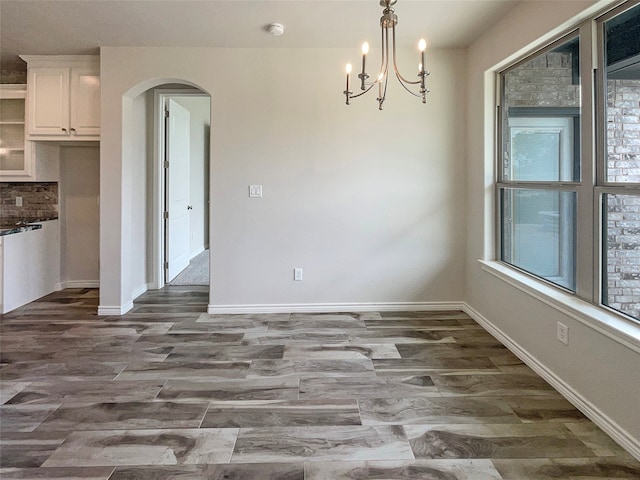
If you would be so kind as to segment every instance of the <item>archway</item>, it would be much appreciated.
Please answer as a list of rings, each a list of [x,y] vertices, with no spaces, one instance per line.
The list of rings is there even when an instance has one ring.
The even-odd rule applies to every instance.
[[[123,219],[128,219],[130,235],[122,240],[130,242],[131,259],[128,273],[123,270],[123,277],[128,274],[131,287],[131,300],[135,299],[146,291],[162,288],[165,284],[165,268],[167,264],[165,226],[166,228],[167,196],[165,190],[166,168],[164,147],[166,143],[164,119],[164,101],[171,96],[183,98],[207,98],[206,121],[201,121],[198,158],[198,174],[194,175],[200,182],[195,194],[197,201],[188,203],[192,208],[197,205],[197,211],[190,210],[189,215],[198,215],[198,228],[188,233],[194,240],[196,247],[190,246],[190,254],[198,253],[208,247],[209,225],[209,183],[210,96],[206,91],[187,81],[176,79],[157,79],[144,82],[129,90],[123,97],[122,163],[123,199]],[[200,105],[200,121],[204,114]]]

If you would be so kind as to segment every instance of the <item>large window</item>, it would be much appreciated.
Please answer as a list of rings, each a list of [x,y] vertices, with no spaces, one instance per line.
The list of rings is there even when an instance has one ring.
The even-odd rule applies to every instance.
[[[635,320],[640,320],[640,1],[630,0],[596,19],[595,24],[588,20],[576,30],[500,73],[499,126],[499,163],[497,185],[499,217],[499,260],[571,292],[584,300],[616,310]],[[591,40],[581,42],[581,38],[596,39],[594,52]],[[595,79],[590,78],[594,68],[598,72]]]
[[[501,169],[499,183],[501,222],[501,260],[571,291],[575,291],[576,265],[576,212],[577,186],[580,176],[580,116],[581,96],[579,50],[579,37],[574,34],[502,73],[501,130],[502,142]]]

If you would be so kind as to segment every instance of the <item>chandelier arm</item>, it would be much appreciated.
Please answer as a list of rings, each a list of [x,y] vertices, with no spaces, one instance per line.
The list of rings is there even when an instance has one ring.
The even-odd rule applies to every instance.
[[[393,52],[393,65],[396,76],[399,80],[403,83],[414,85],[420,84],[422,80],[415,81],[411,81],[403,77],[399,71],[396,60],[396,42],[395,25],[392,26]]]
[[[380,83],[382,80],[382,75],[386,72],[388,63],[388,49],[385,49],[385,45],[389,44],[388,43],[388,38],[386,43],[385,40],[385,31],[384,27],[381,27],[381,62],[380,69],[378,75],[373,83],[374,84]]]
[[[405,83],[401,77],[397,72],[395,72],[397,78],[399,82],[406,91],[412,95],[419,98],[423,98],[423,94],[422,92],[418,93],[415,92],[410,89]]]
[[[385,75],[384,80],[384,88],[380,88],[381,92],[379,98],[377,99],[379,103],[379,110],[383,110],[383,104],[386,99],[386,94],[388,82],[388,75]]]
[[[369,91],[370,91],[373,86],[375,86],[375,83],[371,84],[365,90],[360,93],[356,95],[350,95],[349,98],[351,99],[356,98],[365,94]]]

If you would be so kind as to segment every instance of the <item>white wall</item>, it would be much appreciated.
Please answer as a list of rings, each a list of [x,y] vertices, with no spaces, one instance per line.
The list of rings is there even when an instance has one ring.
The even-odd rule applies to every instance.
[[[100,153],[98,144],[94,146],[59,146],[60,172],[60,216],[61,270],[60,274],[62,285],[66,287],[89,286],[97,286],[99,279],[99,207],[98,203],[99,191]]]
[[[153,256],[151,247],[152,203],[151,195],[153,178],[151,170],[153,153],[152,141],[153,96],[151,92],[145,92],[132,99],[132,122],[129,129],[132,134],[129,150],[131,157],[131,161],[128,166],[131,184],[131,202],[128,206],[130,226],[130,234],[129,241],[132,254],[130,265],[131,284],[134,297],[145,291],[151,281]]]
[[[191,140],[190,145],[190,205],[194,208],[190,212],[190,258],[194,257],[209,247],[208,197],[209,189],[209,147],[210,125],[210,98],[201,96],[175,96],[175,101],[187,109],[190,113],[191,124],[190,129]]]
[[[130,151],[132,133],[127,124],[132,114],[131,98],[156,85],[184,80],[211,94],[211,233],[213,305],[306,304],[313,303],[448,302],[461,300],[464,274],[465,209],[464,167],[465,107],[465,51],[433,51],[429,56],[431,98],[426,106],[391,84],[385,112],[378,112],[374,93],[346,107],[341,93],[344,88],[343,64],[357,56],[357,51],[336,49],[256,49],[106,48],[101,49],[102,106],[101,177],[101,311],[123,311],[130,306],[132,286],[130,268],[134,252],[127,240],[131,230],[131,162],[138,161]],[[407,72],[415,68],[415,53],[400,51],[401,63]],[[263,199],[248,199],[248,184],[263,184]],[[292,268],[305,268],[305,281],[293,282]]]
[[[467,225],[466,300],[475,314],[522,355],[550,380],[563,387],[577,404],[619,441],[638,456],[640,452],[640,424],[637,407],[640,401],[640,330],[629,325],[625,334],[607,335],[593,327],[599,323],[579,315],[573,316],[530,295],[483,269],[478,259],[494,260],[494,144],[493,140],[494,106],[492,76],[489,71],[496,65],[526,49],[540,38],[554,32],[559,33],[564,27],[609,2],[577,1],[536,1],[520,4],[470,47],[468,69],[468,105],[467,180],[468,194],[466,219]],[[556,327],[558,320],[569,326],[570,342],[567,347],[556,340]]]

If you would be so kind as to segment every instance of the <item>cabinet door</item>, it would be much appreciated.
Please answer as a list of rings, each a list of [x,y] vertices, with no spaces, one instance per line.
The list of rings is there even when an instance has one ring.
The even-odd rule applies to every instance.
[[[30,142],[25,142],[25,104],[26,90],[14,88],[14,86],[0,86],[0,180],[18,181],[31,179],[33,163],[28,148]]]
[[[37,67],[29,69],[28,80],[28,130],[30,135],[69,136],[69,68],[63,68]]]
[[[72,136],[99,136],[100,132],[100,76],[92,68],[72,68],[71,73],[70,116],[70,132]]]

